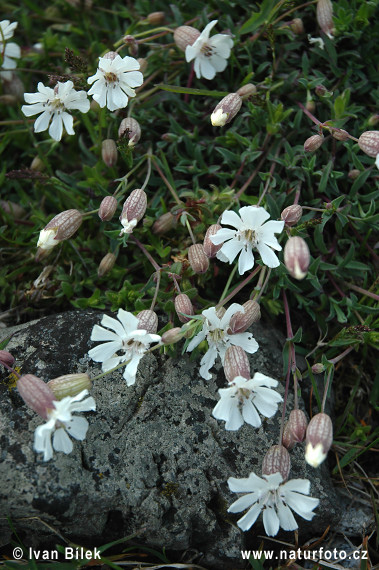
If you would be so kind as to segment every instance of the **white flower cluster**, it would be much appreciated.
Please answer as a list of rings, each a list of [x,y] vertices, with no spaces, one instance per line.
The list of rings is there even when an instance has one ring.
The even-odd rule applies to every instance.
[[[21,53],[20,47],[16,43],[7,41],[12,38],[15,30],[18,24],[17,22],[10,23],[10,20],[4,20],[0,22],[0,58],[1,66],[4,70],[0,74],[3,79],[10,81],[12,77],[12,70],[16,68],[17,64],[15,60],[21,57]]]

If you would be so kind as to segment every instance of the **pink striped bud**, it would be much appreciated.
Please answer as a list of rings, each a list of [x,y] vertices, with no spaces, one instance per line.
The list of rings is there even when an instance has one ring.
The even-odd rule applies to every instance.
[[[108,51],[110,52],[105,53],[103,57],[112,61],[113,61],[118,54],[117,53],[113,51]]]
[[[106,139],[102,141],[102,146],[101,150],[102,158],[107,167],[114,167],[117,162],[117,147],[115,141],[112,139]]]
[[[20,377],[17,383],[17,388],[21,396],[27,405],[43,418],[47,420],[49,410],[55,409],[54,402],[56,398],[49,386],[39,378],[31,374],[27,374]]]
[[[180,327],[175,327],[165,332],[164,332],[161,338],[163,344],[174,344],[178,342],[183,338],[184,334],[184,333]]]
[[[98,272],[97,272],[99,277],[102,277],[112,269],[114,265],[116,260],[116,256],[113,253],[109,252],[102,259],[98,267]]]
[[[148,63],[147,59],[143,58],[137,58],[137,60],[140,66],[139,70],[144,76],[146,69],[147,71]]]
[[[161,235],[171,230],[175,223],[175,219],[174,215],[170,212],[166,212],[159,217],[154,223],[152,227],[152,232],[157,235]]]
[[[123,41],[128,47],[130,56],[136,58],[138,54],[138,49],[139,47],[136,39],[131,35],[127,35],[123,37]]]
[[[249,84],[244,85],[238,89],[236,93],[240,96],[242,100],[248,99],[251,96],[256,94],[257,93],[257,89],[255,85],[251,83],[247,83]]]
[[[321,135],[316,134],[308,138],[304,143],[304,150],[307,152],[312,152],[316,150],[321,146],[324,141],[324,137]]]
[[[345,130],[343,129],[331,128],[330,130],[333,137],[334,138],[337,140],[342,141],[347,141],[350,137],[349,133]]]
[[[88,374],[84,373],[79,373],[75,374],[69,374],[58,377],[49,381],[46,385],[53,392],[55,399],[60,400],[68,396],[73,397],[75,396],[85,389],[89,391],[91,389],[92,385],[91,381]]]
[[[303,280],[307,273],[310,261],[310,254],[309,249],[304,239],[295,235],[294,237],[290,237],[286,243],[284,250],[284,263],[291,276],[299,280]]]
[[[250,368],[248,357],[244,349],[239,346],[232,345],[227,348],[225,353],[224,364],[223,366],[226,379],[230,384],[239,375],[247,380],[251,379]]]
[[[181,51],[185,51],[187,46],[191,46],[197,39],[200,35],[200,32],[196,29],[190,26],[181,26],[176,28],[174,32],[174,40],[176,45]]]
[[[140,139],[141,135],[141,129],[139,123],[134,119],[129,117],[122,120],[119,127],[118,132],[119,140],[124,138],[129,139],[128,146],[132,147],[136,145]]]
[[[306,444],[305,459],[308,464],[316,468],[324,461],[331,446],[333,439],[333,426],[330,417],[324,413],[317,413],[310,421],[306,431]]]
[[[311,369],[313,374],[320,374],[324,372],[325,371],[325,367],[324,364],[320,363],[315,363],[312,367]]]
[[[283,478],[283,482],[287,480],[290,470],[291,464],[290,460],[290,456],[286,448],[281,445],[273,445],[268,451],[265,456],[263,460],[262,467],[262,475],[269,475],[274,474],[279,472]]]
[[[162,25],[165,19],[165,13],[162,11],[159,11],[151,13],[147,16],[148,23],[154,26],[157,26]]]
[[[142,329],[147,331],[147,333],[156,334],[158,327],[158,316],[154,311],[150,310],[143,310],[136,315],[139,320],[138,329]]]
[[[285,223],[286,226],[290,227],[297,224],[300,220],[302,216],[303,210],[301,206],[297,204],[293,204],[293,205],[286,207],[281,213],[281,218]]]
[[[290,23],[290,28],[295,34],[299,35],[304,33],[304,25],[302,19],[298,18],[294,18]]]
[[[118,203],[116,198],[113,196],[106,196],[101,202],[98,214],[102,222],[103,221],[110,221],[113,217],[117,208]]]
[[[194,311],[193,306],[189,298],[186,294],[178,294],[174,301],[175,309],[179,319],[183,323],[188,323],[191,319],[191,315],[194,315]],[[184,316],[188,314],[190,316]]]
[[[24,216],[26,212],[25,209],[16,203],[12,202],[8,200],[0,200],[0,210],[2,210],[6,213],[9,214],[15,218],[20,218]]]
[[[317,0],[317,21],[321,29],[328,37],[332,38],[334,33],[333,20],[333,8],[331,0]]]
[[[218,232],[222,227],[218,224],[213,224],[208,228],[204,238],[203,245],[204,251],[208,258],[214,258],[219,250],[223,244],[215,245],[212,242],[210,238]]]
[[[203,274],[208,270],[209,266],[209,260],[204,251],[204,248],[202,244],[193,244],[188,250],[188,259],[192,269],[195,273],[199,274]]]
[[[56,215],[45,227],[40,233],[39,240],[36,246],[44,250],[50,250],[59,243],[70,238],[75,233],[82,223],[82,215],[77,209],[73,209],[64,211]]]
[[[360,170],[356,169],[352,169],[348,174],[349,179],[353,180],[357,179],[360,174]]]
[[[223,126],[231,121],[236,115],[239,111],[241,107],[242,103],[242,99],[238,93],[230,93],[219,102],[216,106],[214,110],[211,115],[211,122],[213,126]]]
[[[261,317],[260,306],[256,301],[250,300],[243,304],[245,311],[243,314],[241,311],[235,313],[231,318],[229,323],[228,334],[235,334],[244,332],[254,323],[259,321]]]
[[[12,368],[15,362],[15,359],[11,353],[5,350],[0,350],[0,364],[4,364],[9,367]]]
[[[141,189],[135,189],[131,193],[124,203],[122,213],[120,217],[121,224],[124,226],[120,234],[127,233],[132,233],[133,229],[142,218],[146,212],[147,202],[147,196],[145,192]]]
[[[358,140],[358,144],[361,150],[371,157],[376,157],[379,153],[379,131],[367,131],[362,133]]]
[[[305,415],[303,411],[298,409],[296,409],[291,411],[289,419],[284,428],[283,435],[283,444],[287,449],[291,449],[296,443],[300,443],[304,440],[308,423]]]

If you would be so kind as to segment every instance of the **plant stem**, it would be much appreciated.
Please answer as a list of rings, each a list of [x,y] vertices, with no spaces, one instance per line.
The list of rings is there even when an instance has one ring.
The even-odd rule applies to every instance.
[[[244,279],[244,281],[237,286],[226,298],[221,301],[221,299],[217,305],[216,304],[216,309],[217,309],[222,306],[235,296],[259,271],[263,268],[259,265],[248,277]]]
[[[131,234],[130,235],[130,239],[132,239],[141,250],[153,266],[157,272],[161,272],[161,268],[155,261],[140,241]]]
[[[160,285],[161,276],[161,272],[159,271],[156,272],[157,278],[157,280],[156,287],[153,299],[151,304],[150,309],[152,312],[154,309],[154,308],[158,294]]]
[[[158,165],[154,157],[152,157],[154,165],[160,176],[164,182],[174,198],[178,205],[182,205],[182,203],[177,195],[176,191],[175,190],[169,182]]]
[[[219,303],[223,300],[227,293],[229,288],[237,269],[237,264],[235,264],[234,267],[229,276],[225,287],[223,292],[220,298]]]

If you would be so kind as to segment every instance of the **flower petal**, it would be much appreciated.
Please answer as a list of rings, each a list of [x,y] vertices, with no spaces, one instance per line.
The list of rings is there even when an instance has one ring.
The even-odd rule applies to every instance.
[[[77,440],[81,441],[85,439],[89,424],[85,418],[81,417],[74,417],[70,422],[66,424],[66,429],[69,434]]]
[[[266,506],[263,512],[263,522],[266,534],[269,536],[274,536],[278,533],[279,529],[280,523],[278,516],[275,510],[272,506]]]
[[[237,521],[237,524],[241,530],[246,531],[250,529],[251,527],[256,521],[262,509],[262,506],[258,503],[254,504],[249,510],[242,518]]]
[[[71,453],[73,449],[73,445],[64,428],[60,428],[55,431],[53,438],[53,446],[56,451],[60,451],[66,454]]]
[[[261,258],[264,264],[271,268],[274,268],[279,266],[280,265],[280,261],[279,260],[275,254],[272,249],[263,243],[258,243],[257,248],[261,256]]]

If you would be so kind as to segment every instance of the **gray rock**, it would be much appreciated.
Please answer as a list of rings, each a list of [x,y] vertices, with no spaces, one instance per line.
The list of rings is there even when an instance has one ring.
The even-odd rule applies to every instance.
[[[258,548],[264,531],[260,521],[243,535],[235,523],[240,516],[228,514],[226,509],[238,496],[228,491],[227,480],[229,476],[246,477],[254,470],[259,476],[263,457],[270,446],[277,443],[280,426],[280,412],[257,430],[245,424],[238,432],[225,432],[224,423],[213,419],[211,412],[218,399],[217,389],[226,385],[220,363],[213,370],[213,380],[205,381],[198,374],[199,361],[185,356],[176,361],[156,352],[147,355],[141,362],[134,385],[128,388],[120,371],[96,381],[91,392],[97,403],[97,412],[85,414],[90,424],[85,442],[75,442],[71,455],[56,452],[52,461],[44,462],[33,450],[33,431],[43,421],[24,404],[16,390],[9,390],[6,384],[7,374],[2,373],[3,382],[0,386],[1,461],[0,472],[0,545],[9,542],[11,533],[5,517],[10,516],[14,526],[28,546],[37,546],[51,534],[42,521],[78,543],[101,544],[143,529],[141,540],[159,550],[184,551],[192,548],[198,553],[197,562],[212,568],[242,567],[241,548]],[[35,374],[46,381],[63,374],[87,371],[93,376],[101,371],[85,354],[95,344],[89,340],[93,325],[100,322],[102,313],[91,311],[72,311],[59,315],[46,317],[20,328],[7,347],[16,357],[23,373]],[[314,518],[310,523],[298,517],[300,543],[309,537],[321,535],[327,526],[335,524],[340,514],[326,464],[316,471],[304,463],[302,446],[297,446],[291,454],[292,466],[290,478],[304,477],[311,480],[311,495],[321,499]],[[259,323],[252,328],[261,350],[250,358],[252,371],[258,371],[282,380],[282,355],[283,337],[272,328]],[[277,537],[292,541],[293,535],[282,532]],[[1,336],[14,332],[8,328]]]

